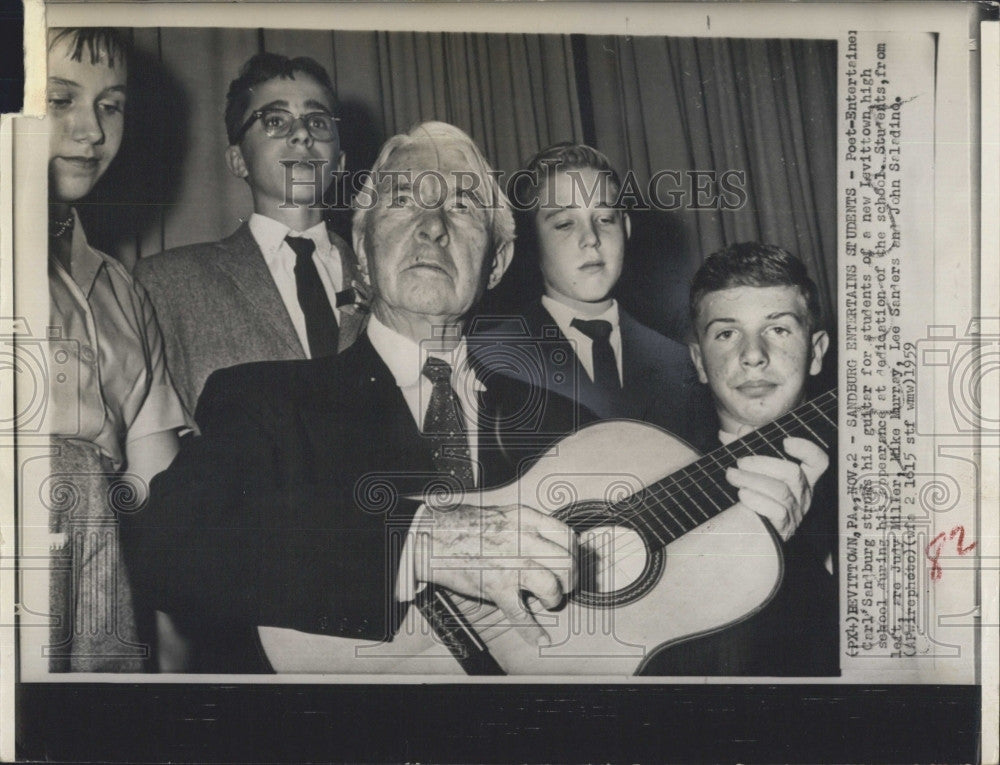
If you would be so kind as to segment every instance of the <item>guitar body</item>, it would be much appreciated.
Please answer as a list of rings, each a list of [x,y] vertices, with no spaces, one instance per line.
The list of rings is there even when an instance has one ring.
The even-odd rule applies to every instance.
[[[560,610],[551,613],[533,604],[538,620],[551,637],[551,646],[530,647],[504,622],[502,613],[491,604],[452,596],[492,655],[508,674],[614,676],[638,675],[665,648],[691,637],[720,630],[758,612],[775,593],[782,577],[782,556],[772,529],[754,513],[738,505],[724,511],[662,548],[628,526],[627,519],[601,517],[609,503],[620,501],[695,461],[700,456],[684,443],[658,428],[634,421],[608,421],[592,424],[559,442],[516,482],[479,493],[481,506],[523,504],[554,515],[579,530],[583,550],[581,584]],[[405,624],[392,642],[363,644],[356,641],[271,627],[259,627],[262,645],[277,673],[396,674],[463,674],[462,669],[415,608],[410,608]]]

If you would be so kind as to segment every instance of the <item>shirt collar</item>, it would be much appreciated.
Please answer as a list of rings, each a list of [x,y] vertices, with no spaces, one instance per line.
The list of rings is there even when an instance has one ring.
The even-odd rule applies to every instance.
[[[744,437],[754,431],[756,429],[746,424],[741,424],[736,433],[732,433],[721,429],[718,432],[719,441],[724,445],[728,445],[733,442]]]
[[[571,327],[571,322],[576,318],[586,318],[581,316],[571,307],[547,295],[543,295],[541,299],[543,307],[550,313],[563,333],[566,334],[567,329]],[[611,306],[604,312],[597,316],[587,318],[592,320],[597,319],[605,320],[611,323],[613,329],[617,329],[619,325],[619,308],[616,300],[612,300]]]
[[[372,314],[369,318],[367,328],[368,337],[374,348],[392,373],[398,387],[407,388],[420,384],[423,366],[428,356],[434,356],[449,362],[453,371],[453,380],[458,376],[473,374],[473,389],[478,392],[486,390],[468,362],[467,340],[463,335],[455,347],[448,351],[434,349],[433,343],[420,344],[388,327]]]
[[[260,247],[266,261],[270,264],[279,259],[282,251],[281,247],[286,236],[294,236],[312,239],[316,243],[318,252],[323,252],[331,247],[325,222],[321,221],[307,230],[300,232],[294,231],[284,224],[269,217],[258,213],[253,213],[248,221],[248,225],[252,234]]]

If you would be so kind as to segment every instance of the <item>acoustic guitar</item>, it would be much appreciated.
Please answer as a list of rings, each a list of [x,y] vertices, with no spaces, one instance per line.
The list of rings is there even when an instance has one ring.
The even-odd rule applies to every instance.
[[[613,420],[594,423],[558,442],[515,482],[465,498],[484,507],[519,503],[556,516],[580,534],[580,582],[560,610],[548,611],[530,597],[527,602],[552,640],[549,646],[528,646],[493,604],[429,588],[422,608],[410,608],[403,626],[391,642],[370,643],[267,626],[258,628],[263,648],[277,673],[300,673],[441,675],[484,672],[492,674],[617,676],[640,674],[655,666],[656,655],[680,641],[722,630],[753,615],[767,604],[781,583],[783,566],[778,539],[768,523],[737,502],[737,490],[725,481],[725,471],[742,456],[761,454],[786,458],[780,446],[786,436],[804,437],[829,450],[836,430],[836,391],[829,391],[740,439],[702,456],[667,432],[641,422]]]

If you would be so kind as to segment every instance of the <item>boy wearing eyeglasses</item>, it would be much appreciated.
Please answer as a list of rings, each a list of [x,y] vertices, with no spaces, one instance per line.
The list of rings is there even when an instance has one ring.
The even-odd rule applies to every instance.
[[[323,194],[344,163],[336,119],[337,100],[327,72],[314,60],[261,52],[248,60],[230,86],[226,100],[225,121],[228,139],[225,162],[230,171],[247,182],[253,202],[253,214],[227,239],[177,248],[139,261],[134,275],[149,291],[165,336],[169,369],[188,413],[192,415],[206,379],[214,370],[253,361],[313,358],[336,353],[352,343],[363,325],[365,314],[360,303],[362,288],[353,250],[325,225]]]

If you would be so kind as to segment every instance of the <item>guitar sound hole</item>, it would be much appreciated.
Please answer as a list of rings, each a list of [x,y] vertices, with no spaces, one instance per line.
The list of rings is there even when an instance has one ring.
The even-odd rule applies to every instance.
[[[662,573],[665,557],[661,549],[651,547],[636,530],[620,525],[602,502],[586,502],[571,506],[556,513],[556,517],[574,528],[580,536],[579,582],[570,599],[590,607],[617,607],[639,599],[655,586]]]

